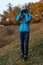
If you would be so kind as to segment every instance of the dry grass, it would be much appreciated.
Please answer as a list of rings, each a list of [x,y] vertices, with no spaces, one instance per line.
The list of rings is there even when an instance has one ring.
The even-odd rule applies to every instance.
[[[35,27],[33,26],[34,24],[31,25],[31,37],[30,37],[30,44],[29,44],[29,60],[26,62],[22,62],[20,58],[21,50],[20,50],[20,40],[19,40],[19,32],[13,32],[10,35],[9,34],[5,34],[7,32],[6,29],[10,29],[11,30],[13,29],[14,31],[15,27],[14,26],[13,27],[8,27],[8,28],[6,27],[5,29],[3,28],[1,29],[1,31],[0,31],[0,36],[2,37],[0,39],[2,39],[0,40],[2,43],[6,41],[7,42],[1,45],[4,45],[4,46],[3,46],[0,48],[0,65],[43,65],[43,29],[42,28],[43,28],[42,24],[39,23],[39,25],[38,24],[35,25]],[[1,34],[3,34],[4,36],[1,36]],[[2,32],[3,30],[4,29],[4,32]],[[19,27],[16,27],[18,29]],[[12,29],[9,28],[12,28]],[[41,26],[40,25],[41,25]],[[1,32],[2,32],[2,33]],[[1,41],[2,40],[2,41]],[[5,44],[5,45],[4,45]]]

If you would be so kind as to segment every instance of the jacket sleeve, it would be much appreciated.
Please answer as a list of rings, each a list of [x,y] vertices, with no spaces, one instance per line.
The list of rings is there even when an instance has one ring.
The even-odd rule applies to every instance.
[[[21,19],[21,15],[23,14],[19,13],[16,19],[16,21],[20,21]]]
[[[25,16],[26,22],[30,22],[32,20],[32,16],[31,16],[27,14],[25,14]]]

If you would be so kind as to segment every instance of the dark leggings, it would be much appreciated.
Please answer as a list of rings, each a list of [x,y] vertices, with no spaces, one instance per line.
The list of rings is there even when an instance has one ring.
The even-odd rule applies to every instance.
[[[22,54],[28,56],[28,48],[29,44],[28,46],[29,39],[29,35],[30,36],[29,32],[20,32],[20,36],[21,46],[21,50]]]

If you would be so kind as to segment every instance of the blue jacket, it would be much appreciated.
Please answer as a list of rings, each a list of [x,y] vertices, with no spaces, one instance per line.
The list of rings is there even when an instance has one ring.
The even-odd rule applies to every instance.
[[[23,19],[21,24],[20,25],[20,32],[30,32],[30,23],[32,19],[32,16],[31,16],[26,13],[24,18]],[[18,16],[17,15],[16,21],[18,21],[18,23],[21,19],[22,15],[20,12]]]

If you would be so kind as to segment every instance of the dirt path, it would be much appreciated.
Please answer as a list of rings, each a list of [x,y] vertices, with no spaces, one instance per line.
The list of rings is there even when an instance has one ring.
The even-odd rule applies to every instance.
[[[8,26],[2,26],[4,27],[0,27],[0,47],[2,45],[3,46],[8,44],[12,42],[17,40],[19,37],[19,26],[10,26],[6,27]],[[42,30],[43,30],[43,23],[35,23],[34,25],[34,23],[30,25],[31,31],[30,30],[31,34],[32,35]],[[8,35],[6,34],[8,33],[7,30],[13,30],[14,32],[12,34]]]
[[[31,33],[37,32],[38,31],[43,30],[43,23],[37,23],[39,24],[35,23],[37,24],[32,24],[30,25],[31,29]]]

